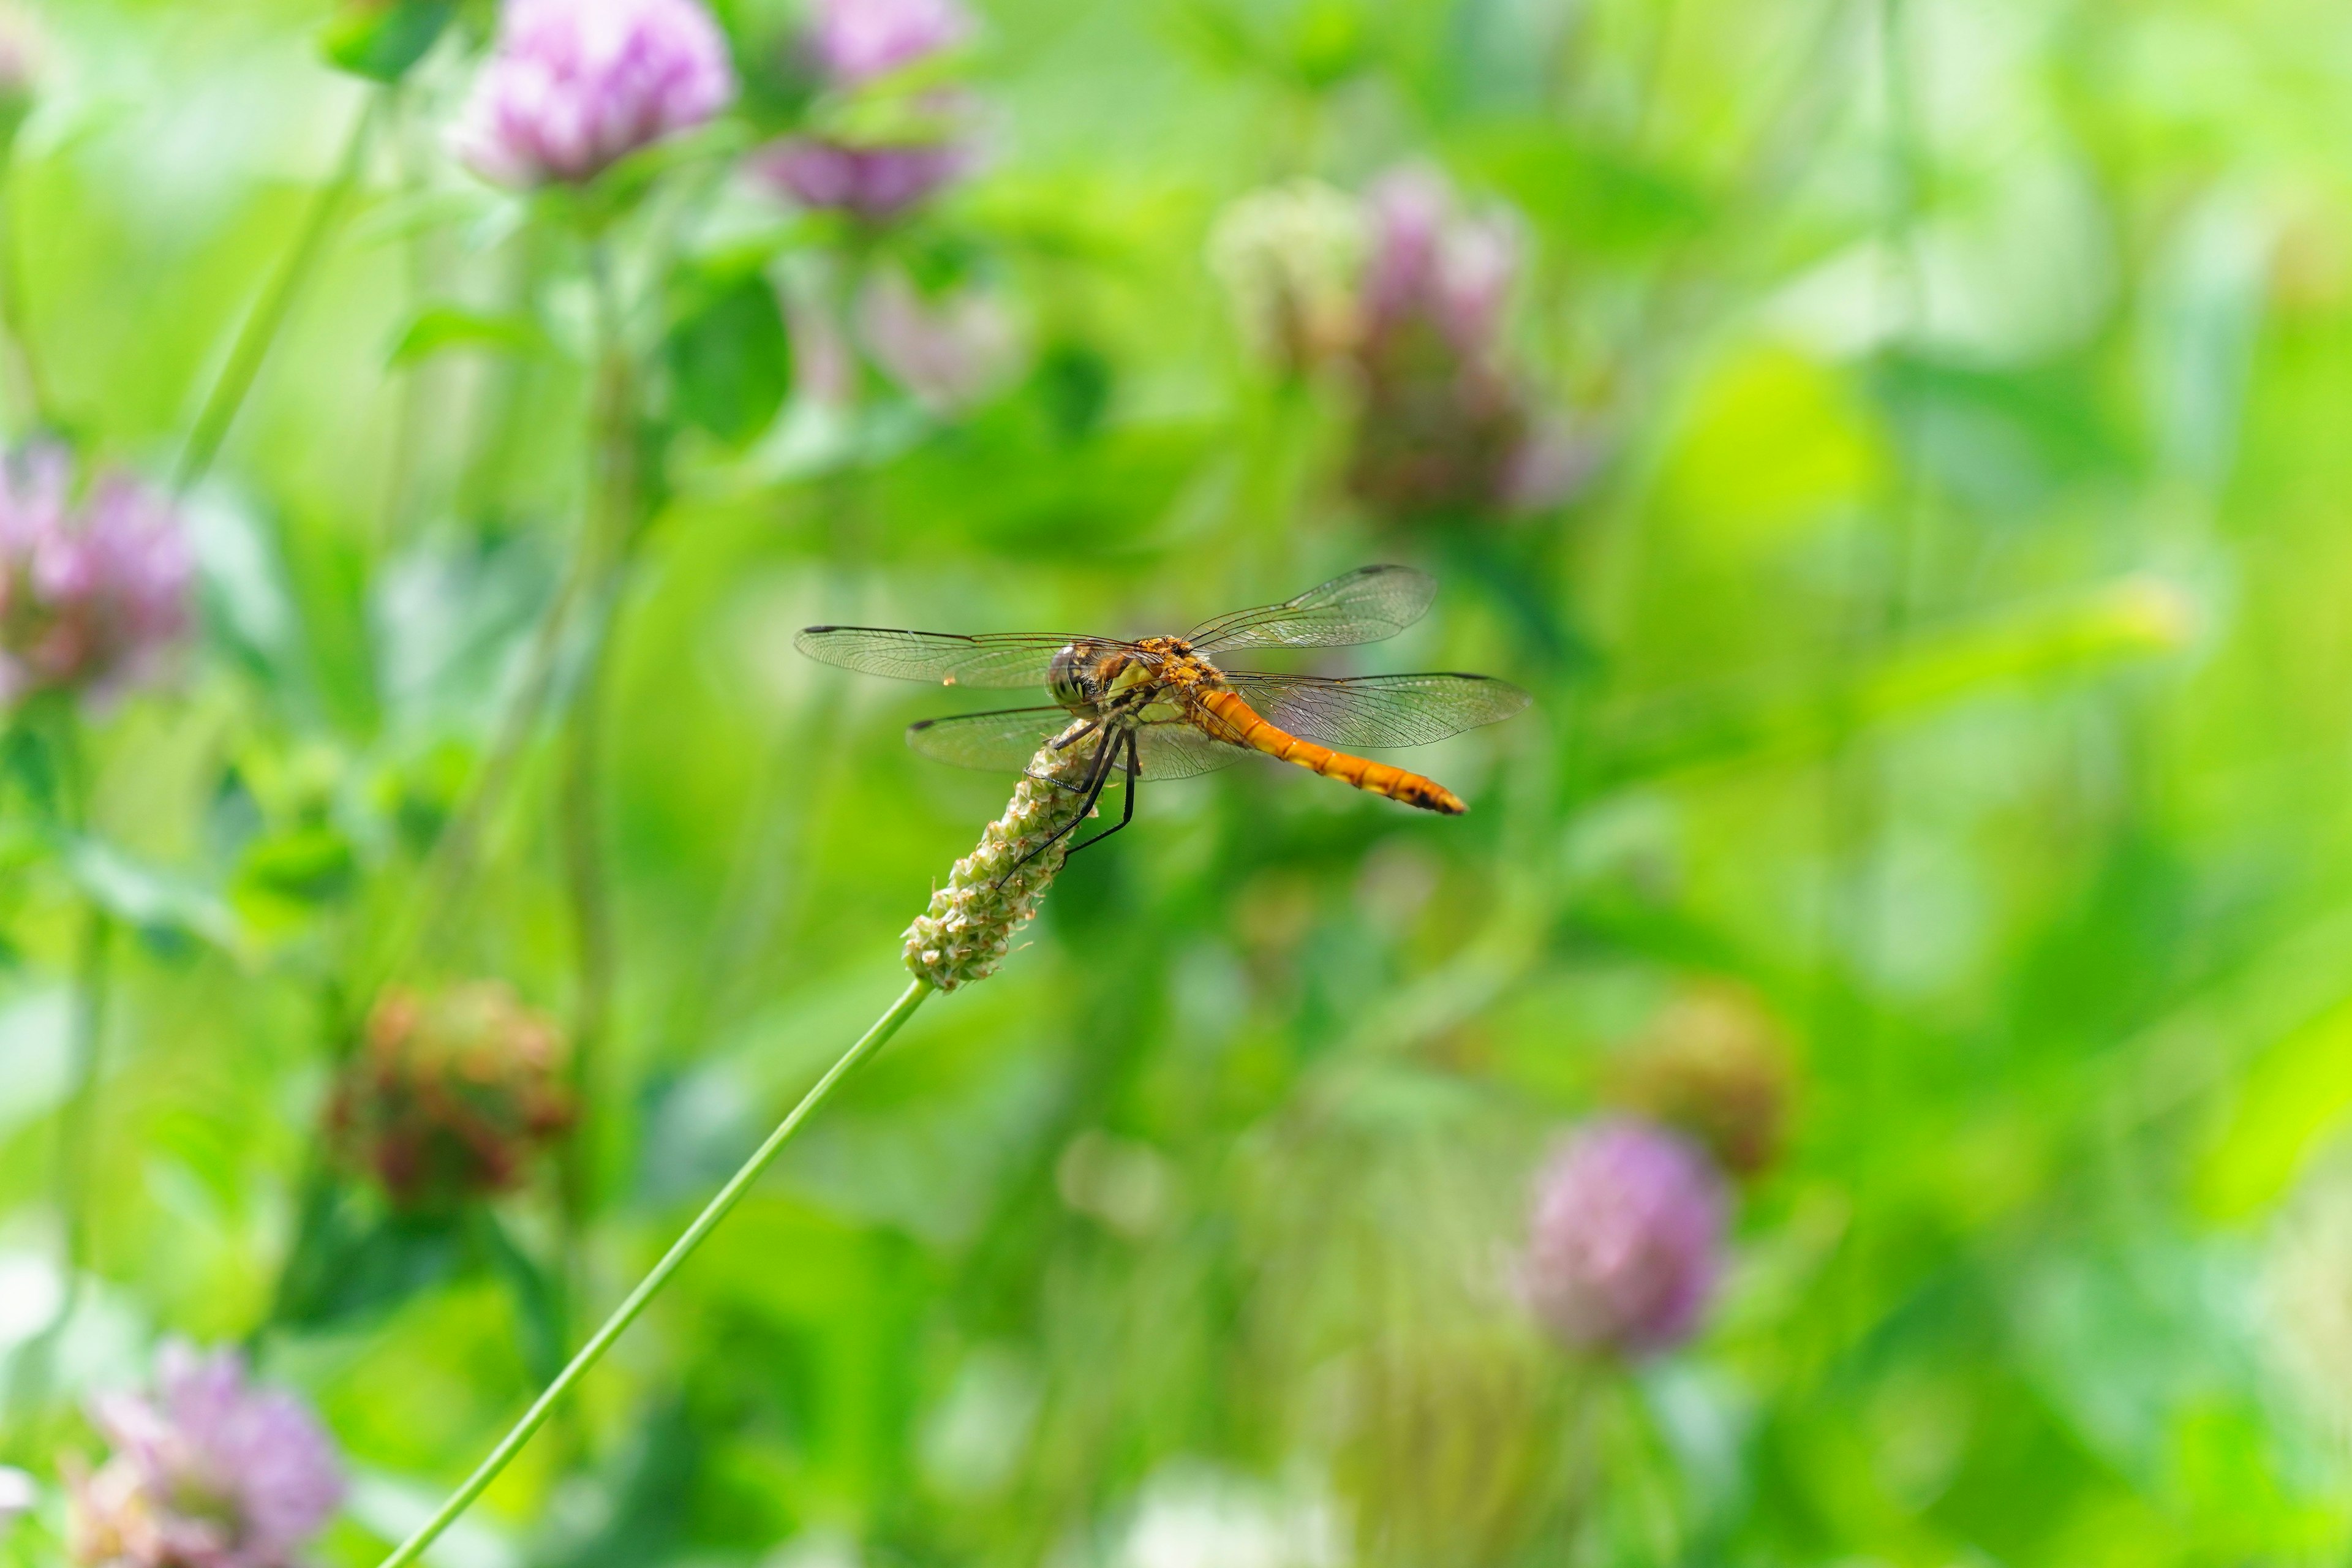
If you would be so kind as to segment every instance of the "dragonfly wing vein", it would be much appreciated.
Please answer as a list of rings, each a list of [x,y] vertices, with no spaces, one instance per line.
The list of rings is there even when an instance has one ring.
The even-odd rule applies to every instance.
[[[1141,778],[1148,780],[1170,780],[1196,776],[1233,765],[1250,753],[1234,743],[1215,737],[1181,720],[1139,724],[1137,732]]]
[[[1073,715],[1060,707],[1042,707],[963,715],[918,721],[907,730],[908,745],[920,755],[952,765],[988,772],[1017,773],[1025,771],[1037,752],[1073,724]]]
[[[795,647],[811,658],[861,672],[891,678],[988,689],[1041,688],[1045,685],[1055,655],[1074,639],[1059,634],[1003,634],[964,635],[871,627],[824,626],[805,628],[795,637]]]
[[[1529,704],[1529,693],[1509,682],[1469,673],[1433,672],[1337,679],[1249,672],[1228,672],[1226,681],[1264,720],[1297,738],[1332,746],[1375,749],[1419,746],[1510,717]]]
[[[1202,654],[1265,647],[1348,646],[1385,639],[1414,623],[1426,612],[1436,593],[1435,580],[1415,569],[1399,565],[1372,565],[1344,574],[1281,604],[1238,612],[1206,622],[1187,638]]]

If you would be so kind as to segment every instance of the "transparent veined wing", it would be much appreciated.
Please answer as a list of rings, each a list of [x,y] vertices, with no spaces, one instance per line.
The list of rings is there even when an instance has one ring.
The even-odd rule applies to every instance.
[[[909,746],[920,755],[958,766],[1008,774],[1024,773],[1042,746],[1068,731],[1077,721],[1066,709],[1042,707],[964,715],[919,721],[906,732]],[[1156,780],[1195,776],[1238,762],[1246,752],[1177,721],[1137,726],[1138,752],[1142,778]],[[1071,744],[1084,754],[1090,754],[1100,740],[1092,734]],[[1123,759],[1114,760],[1112,782],[1124,778]]]
[[[1217,617],[1195,629],[1187,639],[1202,654],[1265,647],[1348,646],[1386,639],[1414,623],[1426,612],[1436,593],[1435,580],[1415,569],[1400,565],[1371,565],[1344,574],[1283,603]]]
[[[1226,672],[1225,680],[1260,717],[1290,734],[1332,747],[1376,749],[1423,745],[1511,717],[1525,709],[1532,700],[1526,690],[1507,681],[1471,673],[1431,672],[1335,679],[1256,672]]]
[[[1015,775],[1025,771],[1037,752],[1076,722],[1069,710],[1055,706],[1003,710],[922,721],[908,726],[907,742],[917,753],[950,765]]]
[[[1180,720],[1144,724],[1137,730],[1140,776],[1147,780],[1168,780],[1196,776],[1232,765],[1252,753],[1242,747],[1216,738]]]
[[[800,652],[819,661],[872,675],[965,687],[1003,689],[1045,686],[1054,656],[1075,639],[1060,634],[994,634],[965,635],[854,626],[820,626],[803,628],[793,640]]]

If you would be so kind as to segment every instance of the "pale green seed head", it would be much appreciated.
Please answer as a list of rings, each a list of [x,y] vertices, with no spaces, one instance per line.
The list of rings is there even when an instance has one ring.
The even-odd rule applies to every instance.
[[[1049,746],[1035,754],[1003,815],[987,826],[975,851],[957,863],[947,885],[935,892],[927,911],[908,928],[904,940],[905,962],[912,973],[944,992],[991,974],[1010,951],[1012,937],[1033,915],[1063,864],[1076,833],[1066,834],[1041,853],[1032,853],[1078,817],[1084,796],[1076,786],[1095,749],[1090,740],[1057,751]]]

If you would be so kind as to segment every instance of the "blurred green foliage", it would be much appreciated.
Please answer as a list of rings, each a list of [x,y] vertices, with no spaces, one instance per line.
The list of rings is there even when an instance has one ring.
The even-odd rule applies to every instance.
[[[579,1003],[559,873],[558,742],[532,731],[469,878],[433,880],[524,675],[582,511],[589,300],[570,244],[452,164],[441,142],[480,34],[461,19],[393,90],[326,68],[314,4],[51,4],[52,67],[11,176],[23,314],[57,424],[90,450],[162,473],[371,91],[387,93],[363,181],[193,508],[207,628],[184,680],[96,721],[89,830],[57,829],[35,751],[8,753],[0,890],[0,1346],[23,1347],[56,1293],[51,1187],[79,911],[93,900],[125,928],[105,1030],[90,1284],[58,1367],[65,1394],[136,1379],[155,1333],[242,1342],[320,1404],[358,1480],[324,1560],[363,1565],[419,1520],[812,1077],[901,985],[897,937],[1006,790],[911,758],[900,726],[958,705],[800,661],[789,636],[806,622],[1164,631],[1385,558],[1438,573],[1438,610],[1403,639],[1314,668],[1488,669],[1538,693],[1517,721],[1413,756],[1474,805],[1439,821],[1269,764],[1144,792],[1137,828],[1073,863],[1001,978],[935,1002],[816,1124],[449,1543],[447,1564],[1289,1568],[1328,1563],[2321,1563],[2352,1551],[2352,1194],[2339,1148],[2352,1099],[2352,652],[2342,403],[2352,384],[2352,21],[2312,0],[990,0],[970,68],[994,120],[981,177],[878,239],[792,217],[683,160],[632,220],[677,253],[654,279],[660,376],[640,436],[654,511],[616,616],[604,756],[617,964],[577,1277],[551,1278],[562,1210],[548,1182],[464,1223],[389,1215],[320,1165],[310,1130],[376,984],[499,975],[559,1016]],[[1509,332],[1513,364],[1599,451],[1588,482],[1537,516],[1381,520],[1344,492],[1348,389],[1283,382],[1252,362],[1202,256],[1234,198],[1299,174],[1350,188],[1413,159],[1522,215],[1529,253]],[[1728,1290],[1693,1348],[1633,1368],[1580,1364],[1540,1339],[1507,1283],[1534,1158],[1682,987],[1730,979],[1766,999],[1802,1064],[1788,1156],[1744,1196]],[[1000,300],[1024,352],[988,395],[945,411],[861,361],[846,405],[804,395],[851,268]],[[66,1407],[0,1436],[0,1458],[40,1470],[87,1439]],[[751,3],[721,9],[747,40],[782,25]]]

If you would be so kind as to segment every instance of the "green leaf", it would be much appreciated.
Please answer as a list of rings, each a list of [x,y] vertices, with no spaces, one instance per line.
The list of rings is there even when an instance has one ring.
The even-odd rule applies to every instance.
[[[39,730],[29,724],[19,722],[9,725],[0,735],[0,777],[19,789],[40,818],[54,822],[59,811],[59,784],[55,760]]]
[[[520,1349],[531,1381],[544,1384],[559,1374],[569,1354],[562,1291],[558,1282],[517,1244],[493,1213],[482,1208],[475,1212],[472,1241],[493,1274],[504,1284],[513,1300],[519,1321]]]
[[[310,1194],[293,1250],[283,1271],[274,1321],[285,1326],[315,1329],[383,1310],[460,1274],[467,1259],[467,1240],[456,1216],[383,1211],[341,1183],[321,1182]]]
[[[732,445],[741,445],[769,427],[789,392],[792,370],[790,345],[775,291],[764,275],[754,269],[698,289],[672,328],[666,350],[678,416],[688,424]]]
[[[1063,343],[1051,348],[1040,358],[1034,378],[1034,392],[1053,427],[1066,440],[1076,443],[1091,436],[1100,427],[1112,402],[1116,381],[1116,368],[1102,353],[1084,343]]]
[[[187,514],[200,574],[209,630],[252,672],[299,692],[309,688],[308,651],[301,612],[289,577],[278,530],[268,519],[247,508],[205,499],[191,506]]]
[[[338,68],[377,82],[398,82],[430,50],[457,12],[456,0],[350,0],[325,26],[320,45],[326,60]]]
[[[452,349],[467,349],[527,357],[547,356],[554,352],[553,344],[538,322],[527,315],[480,311],[457,304],[439,303],[425,306],[402,331],[387,356],[391,368],[404,368]]]
[[[226,904],[208,890],[142,861],[120,847],[89,836],[61,836],[58,841],[62,864],[72,879],[94,903],[117,918],[152,936],[198,938],[217,947],[234,950],[239,943],[238,925]]]
[[[350,890],[355,881],[356,863],[352,848],[343,835],[328,824],[316,823],[294,826],[257,839],[246,850],[236,875],[240,891],[250,891],[300,903],[323,903],[338,899]]]

